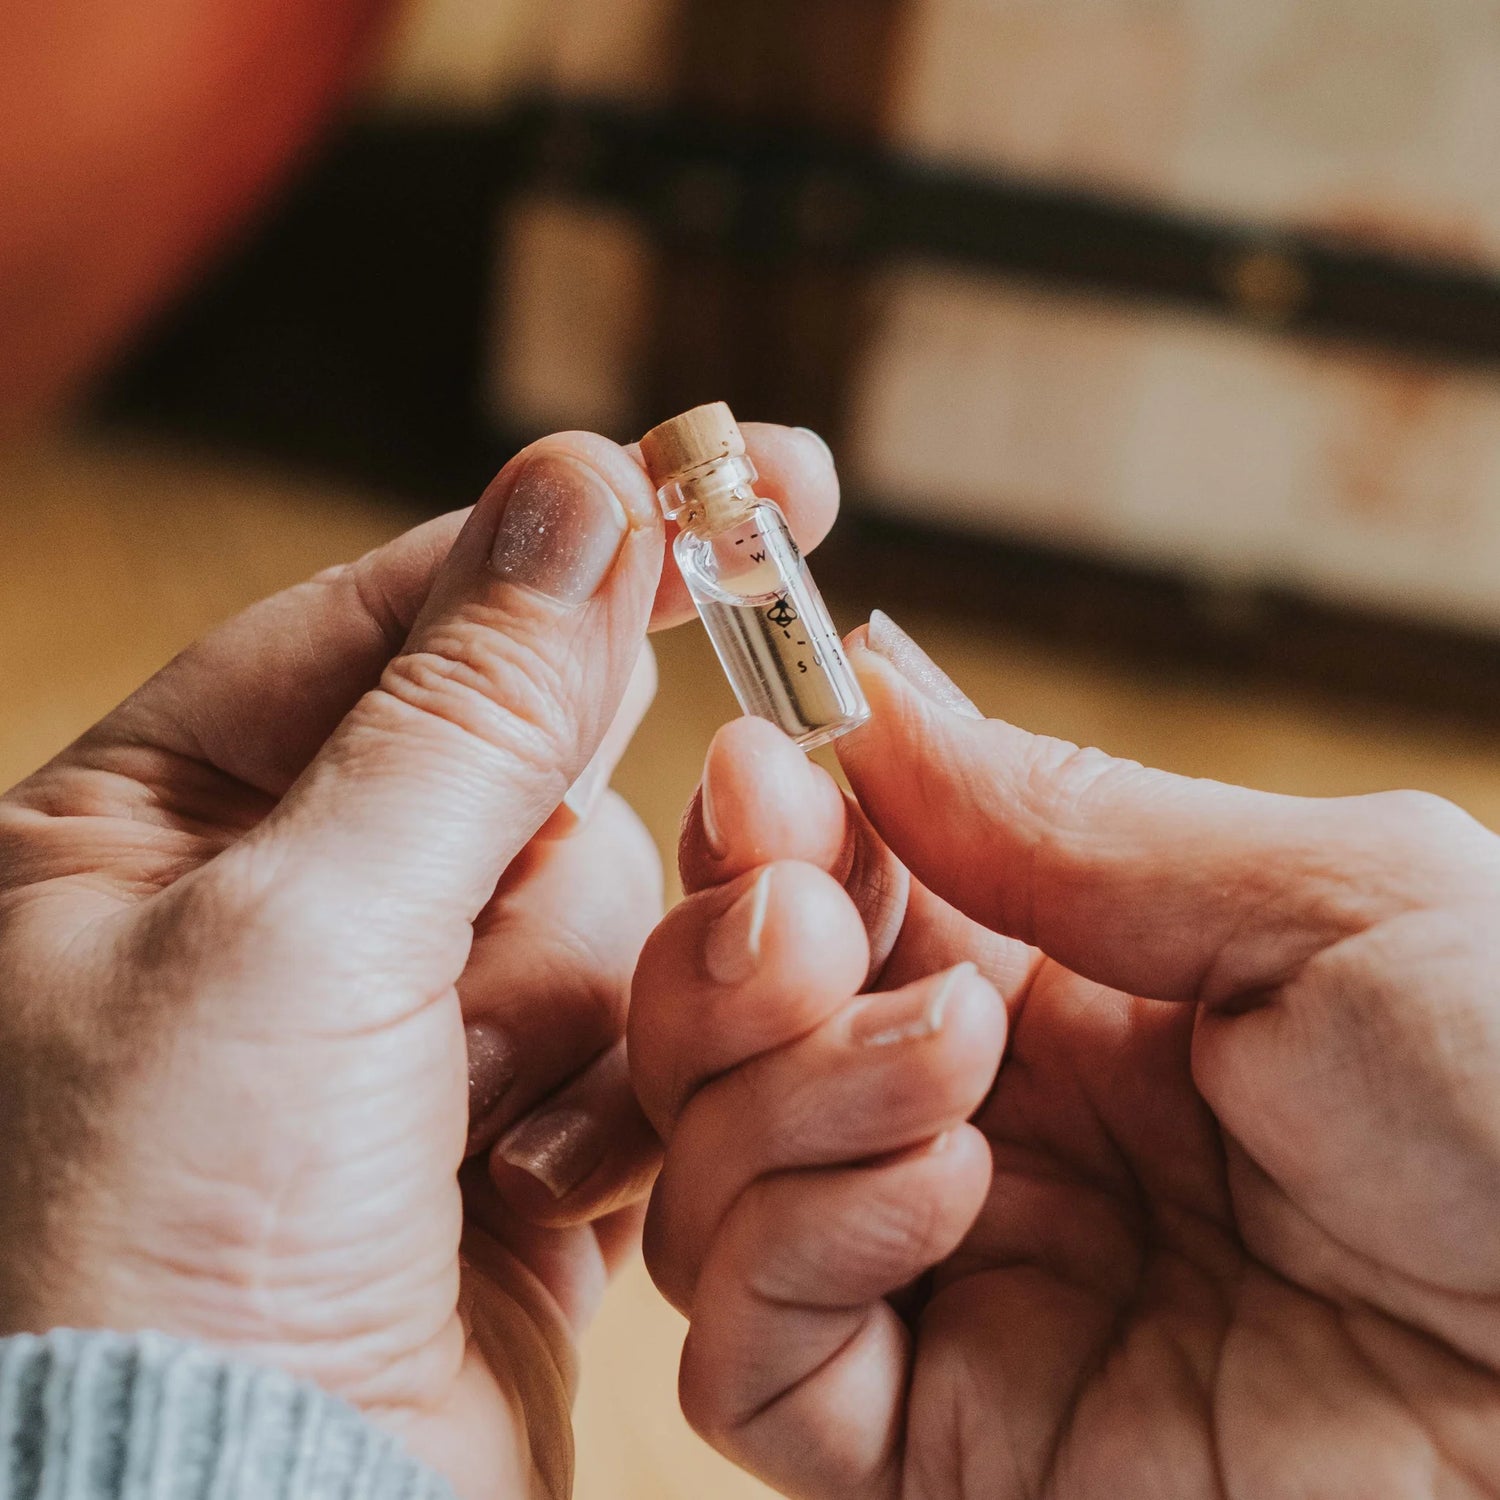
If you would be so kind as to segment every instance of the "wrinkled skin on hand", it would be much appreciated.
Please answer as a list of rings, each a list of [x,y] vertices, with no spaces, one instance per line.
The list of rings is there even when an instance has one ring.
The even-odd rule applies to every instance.
[[[793,1496],[969,1500],[1081,1500],[1484,1495],[1500,1490],[1500,841],[1451,806],[1415,793],[1311,802],[1174,778],[980,718],[902,633],[880,619],[850,644],[876,718],[840,747],[859,808],[764,727],[745,721],[720,733],[682,845],[688,900],[653,937],[638,972],[630,1026],[639,1094],[669,1147],[647,1226],[647,1258],[661,1287],[693,1320],[681,1378],[686,1413],[723,1451]],[[770,869],[753,964],[725,965],[734,909]]]
[[[316,1381],[392,1426],[466,1496],[566,1495],[570,1486],[573,1343],[615,1261],[634,1244],[658,1148],[627,1086],[622,1039],[631,970],[662,901],[657,853],[638,821],[612,793],[571,811],[559,804],[592,762],[600,786],[651,695],[647,626],[680,620],[688,607],[680,579],[663,573],[665,531],[637,456],[586,433],[547,439],[510,464],[471,515],[447,517],[250,610],[190,649],[99,725],[0,801],[0,1331],[72,1326],[149,1327],[208,1340]],[[625,534],[599,588],[583,602],[561,602],[496,575],[489,563],[497,524],[528,462],[542,457],[554,492],[586,471],[615,497]],[[505,1132],[561,1099],[588,1108],[599,1142],[599,1162],[557,1196],[490,1150]],[[827,530],[838,496],[830,459],[817,440],[781,429],[747,428],[760,465],[808,546]],[[473,1058],[476,1116],[471,1120],[468,1033],[486,1038]]]

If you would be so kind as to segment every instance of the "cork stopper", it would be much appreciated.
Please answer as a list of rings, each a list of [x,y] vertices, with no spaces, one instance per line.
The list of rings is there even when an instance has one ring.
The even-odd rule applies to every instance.
[[[713,461],[746,454],[746,444],[730,409],[723,401],[698,407],[655,427],[641,439],[642,456],[653,483],[661,489],[687,471]]]

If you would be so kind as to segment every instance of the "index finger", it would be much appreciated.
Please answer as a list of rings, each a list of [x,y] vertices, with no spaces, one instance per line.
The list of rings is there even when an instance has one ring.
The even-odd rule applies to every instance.
[[[984,718],[895,623],[879,615],[851,637],[849,657],[874,711],[871,721],[839,742],[838,753],[862,806],[882,836],[918,879],[973,919],[1029,944],[1094,982],[1154,999],[1218,1002],[1283,980],[1323,948],[1443,892],[1485,834],[1478,824],[1434,800],[1305,799],[1176,776]]]

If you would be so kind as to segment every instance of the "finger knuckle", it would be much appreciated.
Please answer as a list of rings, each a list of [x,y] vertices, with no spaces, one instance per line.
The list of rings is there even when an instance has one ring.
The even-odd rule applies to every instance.
[[[896,1277],[904,1279],[932,1257],[943,1215],[930,1194],[907,1186],[898,1191],[886,1185],[870,1197],[860,1213],[847,1216],[842,1233],[829,1248],[829,1260],[852,1284],[881,1285]]]
[[[948,1025],[933,1045],[922,1046],[904,1068],[890,1072],[882,1081],[881,1093],[876,1096],[876,1111],[883,1122],[908,1122],[914,1131],[939,1124],[939,1112],[948,1120],[963,1117],[979,1106],[994,1083],[999,1051],[973,1028]]]
[[[404,711],[416,714],[443,732],[459,731],[517,759],[542,767],[553,767],[570,747],[573,735],[569,710],[570,692],[563,673],[543,648],[502,634],[482,622],[457,620],[419,649],[392,658],[377,690]]]
[[[11,890],[23,884],[34,845],[33,820],[21,809],[6,801],[0,801],[0,892]]]
[[[827,1204],[789,1224],[778,1194],[764,1194],[755,1206],[756,1239],[769,1248],[760,1252],[750,1285],[757,1296],[773,1303],[801,1303],[830,1287],[844,1288],[856,1298],[882,1295],[915,1273],[931,1259],[943,1216],[930,1195],[911,1188],[872,1184],[868,1192],[836,1209]]]
[[[669,1152],[652,1191],[642,1231],[642,1255],[644,1264],[656,1287],[669,1303],[683,1311],[688,1310],[700,1265],[700,1257],[688,1254],[685,1227],[692,1201],[679,1181],[673,1154]]]
[[[401,651],[412,621],[396,606],[383,585],[381,573],[374,563],[379,550],[356,560],[335,563],[314,574],[301,588],[335,595],[365,617],[379,634],[389,656]]]
[[[1480,826],[1453,802],[1433,793],[1412,789],[1376,793],[1365,800],[1366,811],[1374,814],[1377,821],[1437,848],[1450,851],[1468,841]]]
[[[673,1192],[673,1155],[669,1150],[664,1168],[653,1190],[642,1229],[642,1257],[644,1265],[658,1288],[666,1295],[668,1291],[662,1282],[670,1279],[674,1266],[672,1254],[673,1236],[670,1196]]]
[[[532,950],[527,963],[538,974],[546,976],[547,989],[566,1005],[566,1017],[578,1044],[601,1052],[618,1041],[625,1032],[629,1007],[629,976],[617,974],[610,953],[590,933],[562,922],[529,938]]]
[[[690,1428],[707,1443],[723,1452],[733,1436],[739,1416],[730,1398],[726,1379],[717,1362],[702,1356],[699,1339],[690,1331],[681,1360],[678,1383],[679,1405]]]
[[[1058,876],[1073,870],[1087,845],[1095,808],[1125,781],[1146,774],[1137,763],[1121,760],[1093,747],[1081,747],[1062,740],[1039,739],[1033,748],[1018,787],[1024,849],[1031,873],[1026,881],[1005,883],[1025,893],[1029,906],[1006,915],[1010,926],[1018,934],[1036,938],[1037,891]]]
[[[1364,868],[1371,889],[1395,891],[1403,903],[1414,900],[1424,905],[1468,898],[1486,892],[1491,899],[1500,887],[1500,839],[1454,803],[1426,791],[1402,790],[1346,800],[1342,811],[1344,840],[1356,868]]]
[[[694,1101],[712,1109],[716,1118],[728,1126],[738,1140],[748,1139],[762,1142],[762,1154],[769,1162],[784,1159],[797,1143],[807,1139],[810,1127],[814,1127],[821,1102],[815,1091],[800,1085],[802,1080],[787,1080],[775,1065],[759,1065],[754,1061],[732,1070],[713,1082]]]
[[[1119,760],[1094,747],[1082,747],[1063,741],[1042,739],[1034,749],[1026,773],[1024,788],[1028,805],[1040,830],[1064,834],[1087,822],[1091,806],[1103,789],[1142,770],[1135,762]]]

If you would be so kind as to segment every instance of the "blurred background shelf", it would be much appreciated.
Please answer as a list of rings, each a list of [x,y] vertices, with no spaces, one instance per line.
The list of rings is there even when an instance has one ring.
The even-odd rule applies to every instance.
[[[1454,142],[1500,126],[1500,113],[1474,90],[1478,60],[1500,67],[1500,49],[1453,14],[1392,0],[1364,19],[1331,4],[1325,24],[1360,43],[1362,74],[1344,59],[1316,84],[1350,96],[1318,113],[1293,65],[1310,38],[1288,10],[1272,6],[1255,29],[1208,0],[1110,0],[1084,28],[1078,3],[970,2],[569,5],[547,17],[516,3],[481,46],[472,10],[436,2],[411,8],[385,73],[242,245],[155,325],[111,376],[93,409],[104,420],[282,460],[437,506],[463,502],[526,439],[559,426],[590,426],[627,440],[666,412],[724,397],[745,414],[813,426],[835,443],[846,479],[847,519],[824,567],[875,574],[922,548],[936,589],[969,616],[1116,652],[1155,653],[1492,719],[1500,699],[1500,211],[1487,184],[1451,171]],[[1423,128],[1395,145],[1372,85],[1387,78],[1398,46],[1430,60]],[[1303,103],[1297,151],[1256,90]],[[990,38],[991,80],[955,36]],[[1219,73],[1240,79],[1237,95],[1205,92]],[[1160,87],[1179,92],[1170,123],[1158,115]]]

